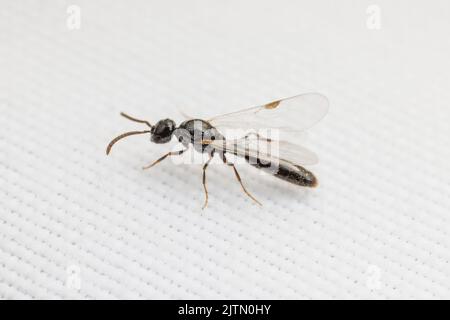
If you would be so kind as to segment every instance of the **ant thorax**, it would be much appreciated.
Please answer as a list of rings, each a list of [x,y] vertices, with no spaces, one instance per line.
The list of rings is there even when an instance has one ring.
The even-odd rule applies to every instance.
[[[195,150],[202,153],[206,151],[210,143],[205,143],[205,141],[224,140],[223,135],[219,131],[206,121],[199,119],[192,119],[194,120],[189,120],[182,123],[179,128],[175,130],[174,134],[177,138],[180,143],[187,147],[191,144],[193,145]]]

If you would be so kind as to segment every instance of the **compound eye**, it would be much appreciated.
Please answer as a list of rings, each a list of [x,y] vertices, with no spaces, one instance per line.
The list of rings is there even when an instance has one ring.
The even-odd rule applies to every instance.
[[[165,136],[169,132],[169,128],[164,124],[158,124],[155,130],[154,134],[157,136]]]

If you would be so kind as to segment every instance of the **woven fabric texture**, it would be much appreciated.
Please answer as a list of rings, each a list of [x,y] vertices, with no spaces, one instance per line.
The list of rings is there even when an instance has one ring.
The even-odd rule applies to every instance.
[[[270,1],[266,0],[194,1],[5,1],[0,4],[0,298],[98,299],[103,298],[171,299],[234,298],[262,299],[343,298],[450,298],[450,89],[449,1],[349,1]],[[180,123],[180,109],[202,118],[306,92],[321,92],[332,102],[327,117],[310,131],[305,145],[320,156],[320,164],[309,168],[320,178],[319,188],[308,190],[291,185],[244,165],[237,166],[245,185],[264,206],[256,206],[241,190],[232,170],[219,162],[208,169],[209,207],[203,211],[202,165],[166,160],[147,172],[140,169],[175,147],[151,144],[148,137],[132,137],[119,143],[108,158],[105,154],[106,144],[114,137],[128,130],[145,130],[145,126],[120,118],[121,111],[152,122],[169,117]]]

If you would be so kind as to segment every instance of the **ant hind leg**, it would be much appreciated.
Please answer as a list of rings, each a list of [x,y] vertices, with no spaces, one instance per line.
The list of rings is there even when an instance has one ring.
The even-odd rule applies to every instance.
[[[229,162],[228,161],[223,153],[222,158],[223,162],[227,165],[233,168],[235,175],[243,190],[245,194],[249,197],[255,202],[259,205],[262,206],[262,204],[253,196],[249,193],[245,187],[239,174],[234,164]]]

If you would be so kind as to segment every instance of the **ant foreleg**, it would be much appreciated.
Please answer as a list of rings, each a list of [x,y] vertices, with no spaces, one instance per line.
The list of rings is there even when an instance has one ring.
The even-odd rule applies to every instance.
[[[143,167],[143,170],[146,170],[151,168],[157,164],[164,160],[168,157],[171,156],[180,155],[187,151],[189,149],[184,149],[186,150],[182,150],[174,152],[170,152],[159,159],[155,161],[155,162],[150,165]]]

